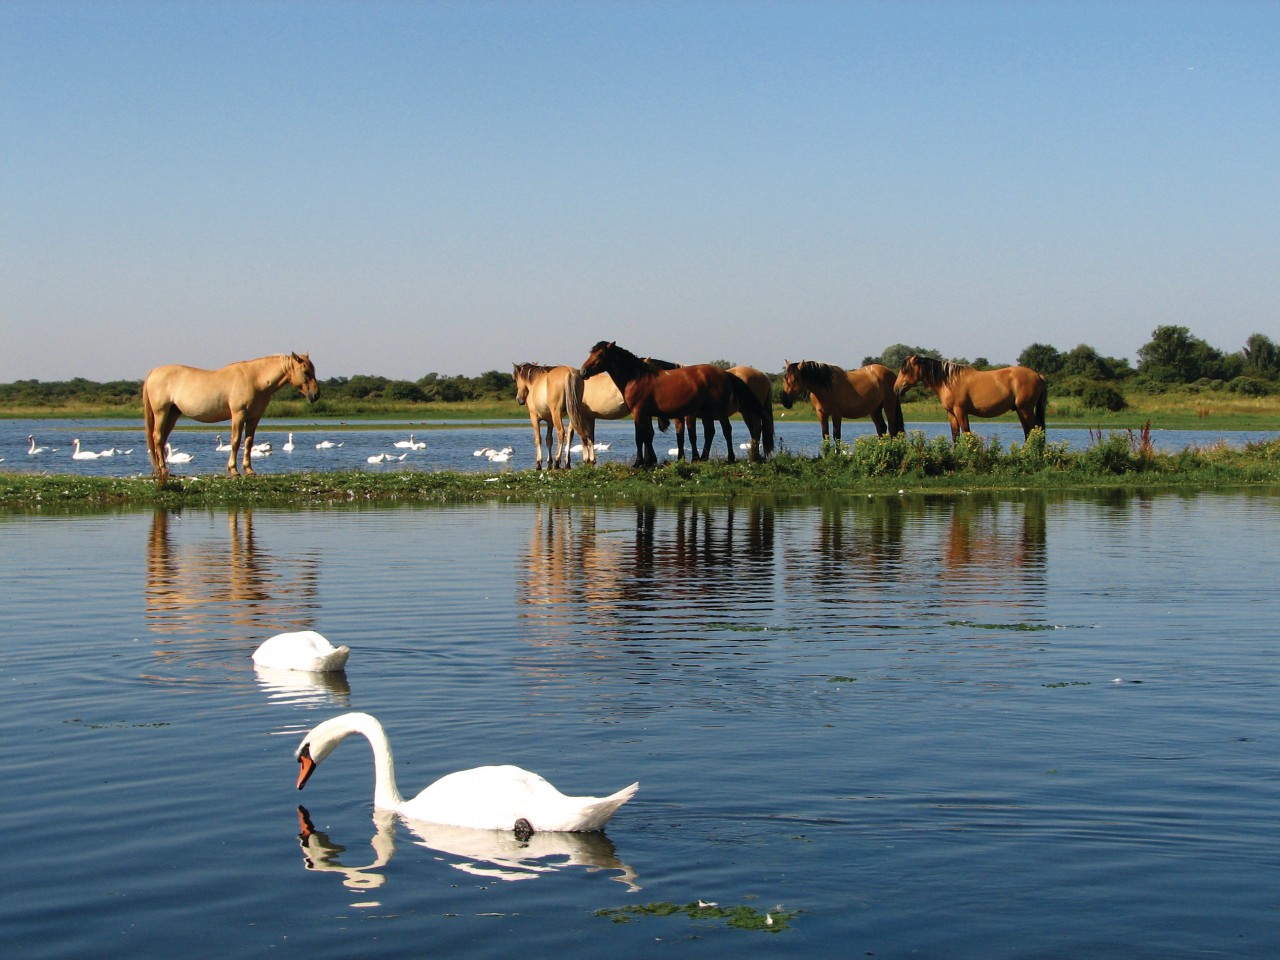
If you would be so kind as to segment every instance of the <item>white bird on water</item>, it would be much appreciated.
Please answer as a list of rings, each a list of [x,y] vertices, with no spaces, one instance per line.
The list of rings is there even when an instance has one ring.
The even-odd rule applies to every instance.
[[[335,443],[329,440],[325,440],[315,444],[315,449],[331,449],[337,447],[341,447],[344,443]]]
[[[415,435],[411,433],[408,440],[400,440],[395,442],[394,446],[399,449],[420,450],[425,449],[427,443],[415,441]]]
[[[33,436],[29,434],[28,438],[29,444],[28,455],[36,455],[41,454],[50,450],[50,448],[46,446],[37,446]]]
[[[538,832],[580,832],[601,830],[618,809],[638,791],[637,782],[607,797],[566,796],[536,773],[509,765],[480,767],[448,774],[422,790],[417,796],[407,800],[401,796],[396,785],[393,756],[386,734],[377,719],[365,713],[348,713],[320,723],[306,735],[294,754],[300,765],[297,787],[302,790],[316,768],[344,738],[357,733],[365,737],[373,748],[375,771],[374,806],[411,819],[474,829],[516,831],[527,835]]]
[[[165,462],[177,464],[191,462],[194,458],[193,454],[173,450],[170,444],[166,441],[165,448]]]
[[[486,455],[490,462],[501,463],[509,461],[510,457],[513,452],[513,448],[509,447],[505,447],[501,450],[493,451]]]
[[[288,438],[282,449],[287,452],[292,452],[295,448],[293,437],[293,433],[289,433]]]
[[[232,448],[230,442],[223,442],[221,435],[216,435],[216,441],[215,452],[230,452]]]
[[[377,464],[404,460],[407,454],[402,454],[398,457],[392,454],[384,453],[367,457],[367,462],[371,464]]]
[[[101,453],[89,451],[82,451],[80,448],[80,440],[77,438],[73,440],[73,448],[72,459],[79,460],[95,460],[101,457]]]
[[[336,647],[326,638],[317,632],[308,630],[278,634],[263,642],[251,656],[255,664],[266,668],[312,672],[331,672],[343,670],[350,654],[350,648],[345,645]]]

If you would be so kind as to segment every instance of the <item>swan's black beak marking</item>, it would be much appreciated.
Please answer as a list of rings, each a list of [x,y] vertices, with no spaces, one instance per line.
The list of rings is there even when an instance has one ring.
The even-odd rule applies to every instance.
[[[300,769],[296,785],[298,790],[302,789],[316,768],[317,765],[310,755],[308,744],[304,744],[300,750],[297,758],[300,765]]]

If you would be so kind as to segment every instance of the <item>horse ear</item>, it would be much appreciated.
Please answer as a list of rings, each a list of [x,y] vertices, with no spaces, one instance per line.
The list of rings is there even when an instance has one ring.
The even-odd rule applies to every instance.
[[[608,348],[612,349],[617,347],[616,346],[616,341],[610,341],[608,344]]]

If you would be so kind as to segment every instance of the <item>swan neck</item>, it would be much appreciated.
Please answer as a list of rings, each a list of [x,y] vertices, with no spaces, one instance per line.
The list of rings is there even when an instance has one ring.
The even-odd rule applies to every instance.
[[[375,808],[394,809],[403,805],[403,799],[398,790],[395,778],[393,754],[387,737],[381,725],[375,722],[361,730],[371,744],[374,758],[375,778],[374,803]]]

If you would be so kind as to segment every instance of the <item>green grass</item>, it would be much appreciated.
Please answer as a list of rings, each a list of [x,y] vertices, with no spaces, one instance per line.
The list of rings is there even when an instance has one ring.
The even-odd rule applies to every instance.
[[[615,463],[562,471],[515,471],[498,475],[445,472],[374,474],[358,471],[275,474],[261,473],[245,478],[218,476],[180,478],[161,485],[149,479],[0,473],[0,511],[21,512],[87,508],[208,506],[234,508],[256,506],[322,507],[331,505],[470,502],[491,500],[605,503],[656,502],[676,498],[798,497],[825,494],[882,496],[984,489],[1066,489],[1257,486],[1280,486],[1280,441],[1248,445],[1243,451],[1222,446],[1164,454],[1153,451],[1144,431],[1112,431],[1086,450],[1073,452],[1036,431],[1026,443],[1002,446],[999,439],[966,434],[958,444],[914,432],[895,438],[865,436],[848,445],[829,444],[817,458],[783,452],[763,463],[675,462],[650,470],[637,470]]]

